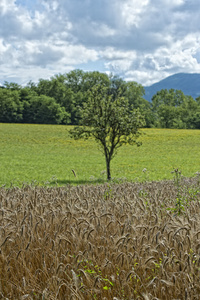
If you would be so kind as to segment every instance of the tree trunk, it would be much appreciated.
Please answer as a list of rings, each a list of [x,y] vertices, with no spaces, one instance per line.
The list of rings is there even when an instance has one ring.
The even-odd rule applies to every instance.
[[[110,166],[110,159],[106,157],[106,161],[107,175],[107,180],[110,181],[111,179]]]

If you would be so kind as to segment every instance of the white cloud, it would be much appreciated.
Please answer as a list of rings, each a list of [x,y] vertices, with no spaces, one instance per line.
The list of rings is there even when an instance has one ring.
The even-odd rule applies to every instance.
[[[137,27],[138,27],[140,22],[142,19],[142,15],[147,7],[149,3],[149,0],[139,0],[141,1],[135,0],[122,0],[120,6],[121,6],[120,9],[122,12],[122,18],[125,25],[129,27],[133,25],[134,25]]]
[[[128,80],[134,80],[145,85],[152,83],[174,73],[181,72],[200,72],[200,24],[199,19],[200,3],[195,0],[89,0],[0,0],[0,63],[2,72],[0,78],[0,82],[13,78],[18,82],[25,81],[26,75],[28,80],[51,76],[84,65],[86,69],[91,69],[90,64],[96,71],[99,65],[104,65],[104,72],[116,72]]]
[[[106,60],[113,60],[126,59],[132,60],[137,58],[137,56],[136,51],[124,51],[116,49],[112,47],[109,47],[100,52],[102,57]]]
[[[163,0],[163,2],[166,6],[170,7],[174,7],[182,5],[185,3],[185,0]]]
[[[126,72],[126,74],[125,79],[128,81],[135,81],[141,83],[141,82],[145,82],[146,87],[147,86],[152,84],[163,79],[169,75],[169,73],[168,72],[164,72],[160,73],[159,71],[151,71],[151,75],[150,77],[146,70],[139,69],[141,70],[133,70]]]
[[[110,37],[116,35],[116,30],[112,29],[112,28],[105,24],[101,24],[93,23],[92,25],[94,33],[95,34],[98,36],[102,38],[106,37]]]
[[[15,10],[16,12],[17,9],[15,5],[15,1],[13,0],[8,0],[10,1],[5,0],[1,0],[0,5],[0,11],[2,15],[5,15],[8,11],[13,10]]]

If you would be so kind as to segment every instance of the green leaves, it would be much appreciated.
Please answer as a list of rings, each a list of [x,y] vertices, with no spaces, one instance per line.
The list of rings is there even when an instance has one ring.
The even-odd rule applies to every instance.
[[[17,123],[22,121],[23,105],[21,101],[20,103],[20,98],[19,91],[14,89],[12,90],[8,89],[0,88],[0,122],[6,122],[8,123],[13,122]]]
[[[129,105],[128,99],[122,96],[122,93],[120,89],[115,91],[115,95],[110,94],[110,89],[104,85],[96,85],[90,91],[87,102],[83,104],[83,106],[80,112],[81,121],[79,126],[70,131],[71,136],[76,139],[83,138],[87,139],[91,136],[96,140],[105,156],[107,167],[107,178],[110,179],[110,161],[116,153],[116,150],[124,144],[128,144],[132,145],[135,144],[139,145],[136,141],[140,134],[139,130],[144,124],[144,119],[138,110],[134,110],[132,106]]]
[[[175,128],[184,129],[186,128],[191,129],[196,128],[200,128],[199,122],[200,106],[199,107],[198,99],[194,100],[191,96],[184,95],[182,91],[173,89],[167,90],[166,89],[158,92],[153,96],[152,101],[152,108],[154,115],[155,124],[157,127],[168,128]]]
[[[30,100],[25,103],[24,108],[23,116],[24,122],[28,123],[45,124],[59,124],[64,120],[66,121],[64,122],[69,122],[69,114],[65,111],[66,110],[62,107],[57,103],[56,103],[55,99],[44,95],[40,95],[42,96],[33,96]]]

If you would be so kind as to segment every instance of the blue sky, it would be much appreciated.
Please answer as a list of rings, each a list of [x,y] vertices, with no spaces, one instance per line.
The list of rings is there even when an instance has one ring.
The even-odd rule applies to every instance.
[[[200,24],[199,20],[200,10],[200,1],[196,0],[15,0],[0,0],[0,63],[1,67],[0,78],[0,83],[6,81],[24,84],[31,80],[37,82],[39,78],[49,78],[55,74],[67,72],[79,68],[85,71],[97,70],[102,72],[118,74],[124,79],[138,82],[144,85],[149,85],[170,75],[181,72],[200,73]]]

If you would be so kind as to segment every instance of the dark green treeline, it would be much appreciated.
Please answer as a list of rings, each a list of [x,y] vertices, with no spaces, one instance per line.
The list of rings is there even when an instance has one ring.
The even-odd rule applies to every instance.
[[[80,116],[80,111],[84,103],[87,102],[88,95],[94,85],[100,84],[103,87],[108,87],[108,92],[115,96],[120,89],[123,96],[127,98],[130,104],[139,109],[144,116],[146,124],[145,127],[172,128],[177,128],[200,129],[200,97],[194,99],[190,96],[184,95],[182,91],[173,89],[169,90],[162,90],[153,95],[151,103],[143,98],[145,92],[143,86],[135,82],[126,82],[119,77],[98,72],[85,72],[81,70],[75,70],[68,73],[56,75],[48,80],[40,79],[37,84],[30,82],[24,87],[14,83],[5,82],[3,87],[0,88],[0,123],[24,123],[47,124],[66,124],[75,125],[79,124]]]

